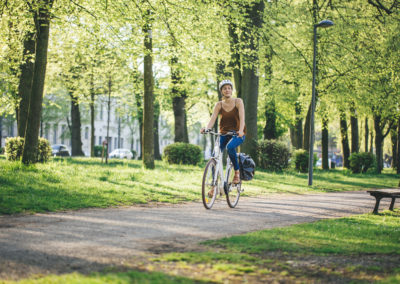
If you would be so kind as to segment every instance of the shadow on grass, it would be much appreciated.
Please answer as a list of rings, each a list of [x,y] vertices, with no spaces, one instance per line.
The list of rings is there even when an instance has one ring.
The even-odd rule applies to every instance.
[[[29,283],[124,283],[215,283],[213,282],[194,279],[186,277],[170,275],[163,272],[151,271],[144,270],[122,265],[111,266],[103,263],[82,258],[54,254],[42,251],[31,250],[28,248],[21,248],[24,250],[24,258],[19,254],[9,253],[2,255],[2,260],[11,263],[18,264],[11,271],[14,275],[18,275],[19,280],[29,281]],[[5,271],[0,267],[0,273]],[[32,275],[32,271],[35,271],[35,275]],[[0,245],[4,244],[0,240]],[[22,249],[17,247],[17,250]],[[9,283],[15,283],[10,281]]]
[[[139,161],[131,160],[125,160],[109,159],[107,164],[106,164],[104,159],[103,163],[102,163],[100,158],[54,158],[54,161],[62,161],[68,164],[72,164],[88,166],[95,166],[110,167],[123,166],[127,166],[133,168],[141,168],[142,166]]]

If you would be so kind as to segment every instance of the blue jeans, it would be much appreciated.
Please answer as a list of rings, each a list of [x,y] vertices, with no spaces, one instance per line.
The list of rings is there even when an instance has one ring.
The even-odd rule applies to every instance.
[[[220,148],[222,152],[226,146],[226,148],[231,161],[232,161],[234,168],[234,170],[239,170],[239,165],[236,152],[236,148],[244,142],[245,138],[245,136],[241,137],[235,136],[220,136]]]

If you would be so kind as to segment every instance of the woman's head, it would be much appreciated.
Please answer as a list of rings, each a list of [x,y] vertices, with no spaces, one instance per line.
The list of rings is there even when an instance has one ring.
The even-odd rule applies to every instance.
[[[219,89],[221,92],[223,86],[224,87],[226,85],[230,85],[232,90],[233,88],[233,83],[229,80],[222,80],[219,85]]]
[[[222,80],[219,85],[219,89],[224,98],[230,97],[232,95],[233,85],[231,81],[229,80]]]

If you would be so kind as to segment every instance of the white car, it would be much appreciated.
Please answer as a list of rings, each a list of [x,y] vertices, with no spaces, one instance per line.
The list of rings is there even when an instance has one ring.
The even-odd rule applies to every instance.
[[[133,158],[133,154],[132,153],[129,149],[114,149],[109,155],[110,158],[118,158],[122,159],[126,158],[127,159],[131,159]]]

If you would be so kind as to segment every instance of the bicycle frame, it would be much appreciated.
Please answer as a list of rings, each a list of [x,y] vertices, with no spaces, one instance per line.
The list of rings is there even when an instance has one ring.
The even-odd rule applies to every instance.
[[[211,158],[215,160],[217,165],[217,171],[221,173],[221,177],[224,177],[223,182],[217,187],[218,189],[218,194],[228,180],[228,176],[229,170],[232,166],[229,156],[230,155],[227,155],[226,166],[226,170],[224,175],[223,164],[223,159],[222,152],[220,148],[220,141],[219,137],[223,134],[212,132],[211,131],[207,133],[209,133],[216,136],[215,141],[214,152]],[[215,174],[213,177],[213,184],[215,185],[217,181],[215,180],[218,175],[219,174]]]

